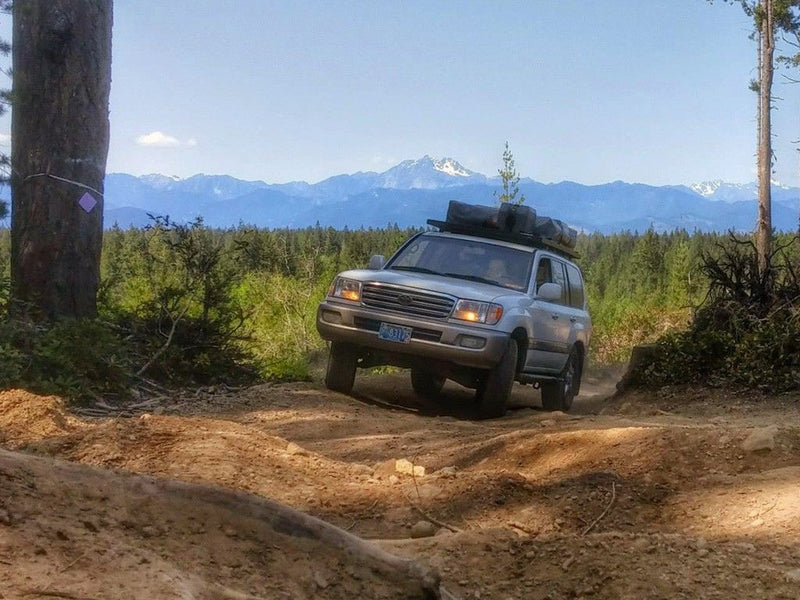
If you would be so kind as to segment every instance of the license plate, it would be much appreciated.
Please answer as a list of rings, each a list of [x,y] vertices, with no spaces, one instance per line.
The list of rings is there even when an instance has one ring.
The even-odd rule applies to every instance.
[[[386,323],[381,323],[379,331],[379,339],[400,343],[407,343],[410,341],[412,333],[412,328]]]

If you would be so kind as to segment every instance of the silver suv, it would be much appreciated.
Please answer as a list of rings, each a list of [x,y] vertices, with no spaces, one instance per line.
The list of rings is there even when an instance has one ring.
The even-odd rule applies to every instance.
[[[443,230],[420,233],[409,240],[385,263],[382,256],[372,257],[369,269],[345,271],[336,276],[317,312],[317,329],[323,338],[331,342],[325,384],[331,390],[349,394],[353,386],[356,368],[389,365],[410,368],[412,388],[421,396],[435,398],[448,378],[475,390],[482,417],[503,416],[514,380],[541,388],[544,409],[568,410],[578,392],[591,334],[591,322],[586,307],[583,278],[570,249],[534,236],[483,227],[449,226],[444,222],[428,221]]]

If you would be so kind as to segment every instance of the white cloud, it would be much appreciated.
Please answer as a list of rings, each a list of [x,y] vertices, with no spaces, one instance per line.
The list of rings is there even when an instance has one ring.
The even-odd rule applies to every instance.
[[[189,138],[185,143],[186,148],[187,147],[195,147],[198,145],[198,141],[194,138]]]
[[[5,147],[10,147],[11,143],[11,136],[8,134],[0,134],[0,146]]]
[[[154,131],[150,133],[142,135],[136,138],[136,143],[141,146],[150,147],[159,147],[163,148],[176,147],[180,146],[181,142],[175,137],[167,135],[160,131]]]
[[[176,147],[180,145],[180,143],[178,139],[172,136],[167,135],[160,131],[155,131],[140,136],[135,140],[138,145],[150,147]]]

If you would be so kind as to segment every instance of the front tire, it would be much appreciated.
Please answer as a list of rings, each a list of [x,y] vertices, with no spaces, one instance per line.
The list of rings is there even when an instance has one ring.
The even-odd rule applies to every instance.
[[[327,389],[345,394],[349,394],[352,390],[354,382],[357,364],[358,356],[356,348],[348,344],[337,342],[332,342],[330,349],[325,379],[325,384]]]
[[[481,418],[494,418],[503,416],[506,411],[507,404],[513,384],[516,372],[518,352],[518,346],[516,341],[512,339],[500,361],[488,374],[478,391],[479,410]]]
[[[415,368],[411,368],[411,379],[412,387],[417,395],[427,399],[435,399],[440,393],[445,382],[445,378],[428,371]]]
[[[543,409],[550,411],[568,411],[571,407],[578,388],[581,375],[580,370],[580,362],[578,352],[574,347],[568,357],[567,362],[559,378],[559,381],[542,383],[541,390]]]

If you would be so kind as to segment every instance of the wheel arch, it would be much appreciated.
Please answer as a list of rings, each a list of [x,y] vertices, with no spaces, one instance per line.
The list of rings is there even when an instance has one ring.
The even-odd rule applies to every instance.
[[[521,373],[525,364],[529,345],[529,340],[527,332],[524,328],[519,327],[512,332],[511,337],[512,340],[516,341],[518,348],[517,362],[516,369],[516,373]]]
[[[576,390],[576,396],[580,392],[581,382],[583,377],[585,362],[586,353],[586,349],[584,344],[581,340],[577,340],[573,347],[577,350],[578,356],[578,362],[579,376],[577,381]]]

